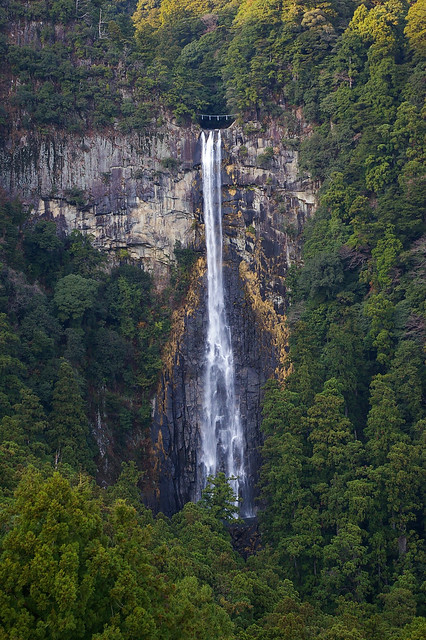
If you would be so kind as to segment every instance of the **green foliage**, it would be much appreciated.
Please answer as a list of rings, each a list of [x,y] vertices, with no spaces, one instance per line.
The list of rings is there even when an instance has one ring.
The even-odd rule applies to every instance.
[[[142,505],[141,500],[141,493],[138,487],[138,485],[143,475],[143,473],[137,469],[135,462],[131,461],[130,463],[122,462],[121,467],[121,472],[115,484],[108,488],[110,497],[114,500],[119,499],[126,500],[127,503],[133,506],[137,509],[140,509]]]
[[[203,492],[199,504],[216,518],[225,522],[235,522],[238,518],[237,514],[238,508],[237,503],[238,501],[231,484],[237,478],[227,478],[223,472],[219,472],[216,477],[210,475],[207,479],[207,485]]]
[[[58,311],[58,317],[62,322],[71,321],[82,321],[84,314],[94,306],[98,284],[95,280],[83,277],[77,274],[70,274],[58,280],[55,288],[54,301]]]
[[[377,278],[380,286],[385,288],[391,284],[391,279],[389,273],[396,263],[397,258],[402,249],[402,243],[394,234],[394,230],[390,225],[386,229],[384,238],[380,239],[372,252],[372,256],[376,261]]]
[[[26,217],[20,204],[4,202],[5,224],[4,263],[0,272],[0,312],[3,319],[2,370],[0,389],[0,432],[4,445],[0,470],[8,493],[12,490],[26,464],[64,464],[69,468],[94,471],[94,459],[99,455],[88,429],[97,419],[113,431],[116,448],[125,448],[127,439],[149,427],[151,416],[149,398],[161,367],[161,348],[168,334],[170,309],[165,306],[163,298],[151,298],[151,277],[141,269],[128,264],[110,270],[106,269],[106,257],[92,245],[91,238],[75,231],[65,238],[60,238],[53,222],[40,219],[20,228]],[[145,442],[140,443],[139,468],[146,466]]]
[[[422,447],[424,426],[424,248],[424,3],[396,1],[307,3],[208,0],[116,2],[98,0],[6,1],[0,10],[0,48],[7,82],[3,83],[0,128],[35,129],[54,144],[56,128],[78,133],[98,127],[143,132],[167,109],[180,123],[195,119],[197,113],[237,113],[256,122],[245,127],[245,136],[255,135],[264,119],[272,118],[287,128],[285,144],[298,138],[300,112],[313,130],[300,145],[300,169],[322,183],[316,216],[304,228],[303,268],[293,267],[289,316],[291,372],[283,389],[274,381],[265,387],[260,501],[263,551],[245,561],[234,550],[221,520],[232,522],[236,510],[234,494],[223,473],[212,479],[199,504],[188,504],[170,520],[154,516],[140,504],[147,455],[142,441],[133,461],[123,464],[117,483],[103,493],[77,470],[95,471],[96,450],[88,431],[95,421],[111,432],[124,453],[127,438],[139,442],[150,425],[150,395],[162,365],[160,353],[170,327],[170,307],[179,303],[187,288],[197,253],[176,243],[170,300],[154,297],[150,277],[121,254],[121,265],[110,270],[89,237],[76,232],[63,239],[52,220],[31,220],[23,206],[0,195],[0,491],[2,538],[0,573],[0,638],[80,638],[98,640],[222,638],[257,639],[421,640],[425,633],[420,594],[424,550],[421,540]],[[31,25],[21,46],[8,33],[8,23]],[[77,208],[86,207],[88,195],[74,187],[64,195]],[[256,164],[262,169],[275,162],[272,146],[261,151]],[[176,159],[162,158],[163,170],[178,171]]]
[[[20,515],[4,540],[1,568],[1,629],[4,637],[18,635],[22,637],[83,637],[89,604],[94,597],[94,583],[91,569],[86,567],[83,575],[81,570],[96,549],[95,539],[100,533],[100,509],[90,497],[87,483],[73,490],[65,479],[56,474],[44,483],[41,476],[29,470],[16,495],[16,513]],[[25,605],[25,592],[30,593],[30,601]],[[17,580],[19,574],[23,579]]]
[[[264,151],[260,154],[257,157],[256,162],[259,167],[264,168],[270,166],[271,163],[274,157],[274,149],[271,147],[266,147]]]
[[[176,303],[180,302],[182,298],[187,292],[190,281],[192,268],[197,259],[197,254],[192,247],[183,247],[180,241],[175,241],[174,252],[176,263],[172,268],[171,281],[171,285],[174,291],[174,298]]]
[[[62,359],[52,396],[52,411],[49,418],[49,428],[48,439],[55,454],[55,460],[70,464],[74,469],[82,465],[87,469],[92,470],[91,458],[87,442],[89,435],[88,423],[83,400],[75,373],[70,365],[66,360]]]
[[[46,128],[57,127],[80,133],[85,126],[109,127],[120,118],[124,127],[147,127],[151,119],[140,115],[145,112],[135,87],[135,72],[139,64],[136,59],[131,73],[124,79],[116,71],[116,65],[125,59],[129,62],[135,49],[130,14],[134,7],[126,2],[111,2],[100,0],[57,0],[48,3],[35,1],[28,4],[6,0],[9,20],[36,20],[40,26],[24,46],[6,45],[5,60],[10,70],[19,80],[19,85],[13,93],[12,102],[17,112],[19,126]],[[132,114],[122,103],[122,91],[126,86],[131,94],[130,102]],[[84,204],[80,195],[72,192],[68,195],[79,207]],[[78,64],[79,59],[85,60],[85,64]]]
[[[36,279],[41,279],[50,287],[60,271],[61,267],[63,243],[58,236],[55,223],[47,220],[40,220],[25,234],[24,243],[25,256],[31,276]]]
[[[19,403],[14,406],[12,415],[4,416],[0,424],[1,441],[6,442],[12,442],[17,443],[21,446],[26,446],[31,453],[42,457],[46,450],[46,446],[44,442],[44,435],[47,429],[47,422],[45,413],[38,397],[28,388],[22,387],[20,391],[21,398]]]
[[[1,260],[13,267],[18,267],[22,266],[21,255],[17,249],[21,238],[21,230],[23,223],[27,220],[27,215],[19,200],[11,201],[7,199],[5,195],[0,190],[0,233],[1,237],[0,250],[0,254]]]
[[[303,595],[312,596],[329,611],[337,612],[342,602],[377,603],[400,601],[393,609],[402,611],[401,625],[407,624],[415,614],[413,594],[419,593],[421,565],[420,551],[419,430],[421,387],[424,393],[424,367],[420,354],[424,333],[419,324],[424,297],[416,254],[424,244],[417,194],[423,179],[417,171],[417,159],[425,157],[417,99],[411,88],[419,71],[419,44],[410,21],[421,5],[383,2],[356,7],[348,25],[340,24],[332,56],[321,53],[317,70],[306,66],[319,75],[316,98],[304,83],[302,69],[296,81],[299,85],[297,102],[304,102],[304,115],[316,121],[313,134],[301,146],[301,166],[314,177],[323,179],[317,216],[304,229],[304,267],[293,271],[291,305],[289,311],[291,372],[284,389],[270,384],[265,393],[263,428],[266,436],[261,474],[262,494],[267,506],[261,517],[264,534],[280,552],[280,561]],[[385,604],[376,631],[337,619],[319,637],[399,637],[390,605]],[[415,56],[408,55],[404,34],[407,13]],[[413,578],[408,587],[399,586],[408,571]],[[312,27],[306,14],[301,23]]]
[[[7,315],[2,313],[0,316],[0,416],[7,415],[10,413],[12,405],[19,400],[20,391],[23,385],[22,380],[22,375],[25,370],[23,365],[17,356],[19,352],[19,338],[13,331],[8,321]]]
[[[171,157],[170,157],[160,160],[160,164],[161,164],[163,168],[172,170],[172,171],[177,169],[180,165],[180,161],[175,158]]]
[[[83,235],[79,230],[73,230],[67,239],[66,244],[74,271],[84,277],[96,275],[99,277],[99,270],[107,261],[107,257],[93,246],[93,237],[89,235]]]
[[[267,2],[195,1],[176,2],[139,0],[135,9],[134,3],[85,0],[53,2],[51,7],[35,1],[29,6],[8,0],[8,13],[18,19],[43,20],[39,47],[33,41],[23,46],[5,45],[7,65],[19,80],[13,98],[23,126],[57,126],[80,132],[86,125],[106,128],[118,123],[123,131],[142,130],[153,125],[163,105],[180,121],[194,120],[197,113],[239,112],[260,115],[282,115],[282,108],[276,104],[303,105],[306,118],[316,122],[327,122],[329,115],[346,124],[325,135],[315,135],[305,143],[318,176],[323,177],[344,144],[349,150],[364,110],[384,113],[386,123],[394,113],[393,101],[400,81],[401,54],[408,46],[418,62],[424,52],[421,45],[423,14],[418,2],[409,8],[404,2],[383,3],[369,8],[335,1],[313,8],[309,2],[278,4],[273,0]],[[373,189],[380,189],[395,176],[395,159],[383,150],[380,154],[371,153],[367,168],[367,182]],[[58,38],[54,27],[59,24],[65,27],[64,37]],[[75,64],[78,58],[88,61],[85,65]],[[125,78],[119,70],[124,64],[126,68]],[[404,35],[407,45],[400,45]]]
[[[426,27],[426,15],[424,6],[422,2],[416,1],[410,7],[406,19],[407,23],[405,27],[404,32],[408,39],[411,46],[417,55],[425,55],[426,53],[424,38]]]
[[[77,206],[78,207],[82,207],[85,203],[85,195],[83,191],[77,187],[73,187],[65,191],[65,195],[66,199],[69,203]]]

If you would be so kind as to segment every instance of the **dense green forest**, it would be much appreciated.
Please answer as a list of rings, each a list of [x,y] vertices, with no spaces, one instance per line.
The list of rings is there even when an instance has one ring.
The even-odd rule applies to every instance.
[[[265,389],[260,514],[263,550],[245,559],[231,547],[229,489],[223,476],[213,480],[201,503],[188,505],[171,519],[154,515],[140,503],[140,487],[145,469],[127,460],[115,485],[103,490],[94,483],[96,444],[88,428],[100,393],[119,442],[136,429],[147,432],[137,457],[147,460],[150,416],[149,400],[161,366],[161,353],[170,329],[170,309],[178,305],[189,280],[192,253],[176,246],[177,263],[170,288],[159,298],[149,275],[122,255],[112,270],[87,237],[75,232],[64,238],[51,220],[34,220],[19,202],[0,197],[0,577],[0,640],[37,640],[235,639],[242,640],[422,640],[425,636],[423,509],[424,499],[425,279],[424,184],[425,2],[333,0],[319,3],[300,0],[138,0],[4,0],[0,9],[0,50],[2,58],[0,132],[5,137],[18,130],[81,132],[90,129],[151,130],[172,114],[183,126],[199,113],[237,113],[239,119],[276,120],[289,131],[282,145],[300,148],[300,167],[321,183],[318,210],[303,232],[303,267],[293,267],[288,277],[291,372],[284,387],[271,380]],[[300,142],[294,111],[300,108],[313,133]]]

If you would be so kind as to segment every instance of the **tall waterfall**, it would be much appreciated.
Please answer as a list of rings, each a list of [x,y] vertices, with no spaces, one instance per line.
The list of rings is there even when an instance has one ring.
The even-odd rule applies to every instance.
[[[202,430],[201,428],[203,477],[204,484],[208,475],[215,475],[219,472],[224,472],[227,477],[235,476],[238,480],[232,481],[234,492],[242,498],[241,514],[249,518],[252,514],[244,462],[245,446],[239,408],[235,392],[235,377],[230,325],[227,320],[223,281],[222,248],[221,175],[221,139],[220,130],[215,130],[208,133],[202,133],[202,164],[205,231],[207,252],[208,312]]]

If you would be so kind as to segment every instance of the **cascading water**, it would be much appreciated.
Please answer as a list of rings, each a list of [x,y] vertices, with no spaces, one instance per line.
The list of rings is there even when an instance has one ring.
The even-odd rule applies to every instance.
[[[221,172],[221,139],[220,130],[212,130],[207,134],[202,132],[202,164],[205,234],[207,247],[208,317],[202,427],[201,434],[203,477],[204,486],[207,476],[223,472],[228,477],[235,476],[236,480],[232,482],[234,491],[242,500],[240,511],[245,518],[253,515],[245,467],[245,443],[239,408],[235,393],[235,376],[230,326],[227,321],[223,281],[222,250]]]

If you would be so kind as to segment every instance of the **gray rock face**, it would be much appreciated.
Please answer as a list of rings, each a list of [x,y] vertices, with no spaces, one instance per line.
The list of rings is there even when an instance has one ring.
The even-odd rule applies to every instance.
[[[95,134],[80,137],[60,134],[51,137],[25,136],[0,148],[0,186],[12,195],[18,195],[28,204],[33,206],[35,214],[48,216],[57,220],[66,232],[76,229],[92,234],[95,244],[113,254],[119,250],[125,250],[131,258],[143,261],[146,268],[154,273],[159,283],[167,275],[173,257],[173,250],[176,240],[187,246],[194,238],[193,224],[195,207],[193,184],[198,175],[193,162],[198,132],[193,129],[182,129],[172,125],[158,129],[154,136],[111,134],[107,136]]]
[[[207,316],[205,310],[206,282],[203,276],[199,282],[201,303],[193,313],[188,313],[185,318],[184,332],[179,340],[171,370],[163,374],[161,388],[159,392],[160,400],[156,405],[153,423],[153,438],[156,443],[156,456],[160,465],[157,481],[157,496],[151,503],[152,507],[168,514],[172,514],[197,495],[199,480],[198,472],[204,372],[205,342],[207,331]],[[256,484],[260,458],[259,448],[262,442],[260,430],[262,387],[278,366],[277,352],[271,345],[268,333],[259,321],[245,293],[239,272],[239,257],[232,248],[227,250],[227,262],[224,274],[225,280],[228,317],[232,330],[232,339],[234,356],[236,396],[239,400],[241,419],[245,434],[246,467],[253,489]]]
[[[223,206],[225,280],[228,317],[231,325],[236,376],[236,395],[239,399],[241,416],[246,438],[246,467],[256,495],[262,436],[260,431],[262,387],[271,375],[285,377],[287,368],[286,359],[287,337],[285,323],[286,294],[285,277],[290,264],[300,260],[300,233],[306,220],[313,212],[315,205],[315,188],[310,181],[297,177],[297,154],[282,148],[275,140],[283,133],[276,130],[245,145],[242,130],[233,127],[224,131]],[[200,445],[206,331],[206,280],[203,265],[198,265],[194,280],[197,302],[195,306],[188,304],[185,313],[178,318],[179,331],[173,336],[175,357],[163,375],[153,420],[153,437],[158,465],[150,505],[170,515],[197,495],[199,480],[198,453]],[[247,152],[241,157],[242,145]]]
[[[142,263],[154,276],[158,288],[162,288],[167,281],[176,241],[204,250],[199,138],[199,127],[181,128],[169,123],[150,136],[120,134],[80,136],[29,137],[7,142],[0,150],[0,186],[12,195],[18,195],[34,207],[35,214],[57,219],[65,233],[77,229],[93,235],[95,243],[113,256],[120,250]],[[309,179],[298,176],[298,153],[284,140],[289,132],[275,123],[264,131],[256,122],[242,128],[234,125],[223,131],[223,222],[226,299],[232,334],[236,375],[236,390],[246,434],[247,467],[254,487],[256,483],[262,440],[260,430],[262,387],[270,376],[286,376],[286,274],[290,264],[300,261],[300,233],[306,220],[314,212],[316,187]],[[152,450],[152,472],[146,483],[145,499],[153,508],[172,514],[196,494],[197,482],[205,339],[207,330],[205,260],[200,257],[194,269],[191,288],[183,307],[175,312],[171,337],[164,355],[164,368],[153,405]],[[103,477],[107,478],[116,449],[113,436],[104,429],[101,406],[93,430],[102,451],[99,462]],[[129,452],[142,437],[128,443]],[[301,136],[308,134],[300,120]]]

